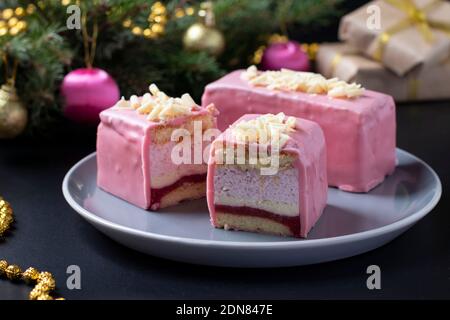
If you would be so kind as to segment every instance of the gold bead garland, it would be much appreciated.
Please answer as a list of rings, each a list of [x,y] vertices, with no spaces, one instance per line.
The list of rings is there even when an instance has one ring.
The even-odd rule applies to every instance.
[[[14,219],[13,216],[13,211],[9,203],[6,201],[1,197],[0,198],[0,237],[3,236],[10,227]],[[1,266],[0,268],[0,273],[1,271]]]
[[[29,295],[29,300],[64,300],[64,298],[54,298],[49,294],[56,289],[56,283],[52,274],[46,271],[40,272],[35,268],[31,267],[22,272],[21,268],[19,266],[12,264],[11,265],[5,260],[0,260],[0,277],[5,277],[12,281],[24,280],[23,281],[28,284],[35,284]],[[13,211],[9,203],[0,196],[0,236],[2,236],[9,228],[13,220]]]
[[[6,277],[10,280],[19,280],[21,276],[21,268],[16,265],[10,265],[6,268],[5,273]]]
[[[0,277],[3,276],[12,281],[22,280],[28,284],[35,284],[34,288],[33,288],[29,294],[29,300],[64,300],[64,298],[53,298],[50,293],[56,289],[56,283],[52,274],[46,271],[40,272],[36,268],[31,267],[22,272],[20,267],[16,265],[9,265],[6,260],[0,260]]]
[[[32,267],[30,267],[24,271],[22,275],[23,280],[28,284],[30,284],[37,281],[39,277],[39,271],[36,269]]]

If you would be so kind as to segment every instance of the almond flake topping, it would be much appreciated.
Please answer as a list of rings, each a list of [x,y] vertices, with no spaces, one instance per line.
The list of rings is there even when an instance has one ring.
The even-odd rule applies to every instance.
[[[271,144],[279,142],[279,146],[281,147],[286,143],[289,138],[289,133],[295,131],[296,121],[295,117],[286,117],[284,113],[281,112],[276,115],[272,114],[266,114],[247,121],[242,121],[236,124],[231,127],[233,134],[238,141],[245,142],[256,142],[262,144],[272,143]]]
[[[249,82],[251,85],[265,87],[272,90],[293,91],[298,91],[313,94],[326,94],[331,97],[336,98],[354,98],[363,94],[365,89],[359,84],[342,81],[336,78],[328,79],[317,73],[307,72],[299,72],[286,69],[282,69],[279,71],[260,71],[254,66],[250,66],[247,70],[241,73],[241,78]]]
[[[123,97],[116,103],[115,107],[133,109],[137,111],[138,113],[146,115],[148,120],[153,121],[162,121],[172,119],[184,115],[192,114],[190,113],[197,108],[197,105],[189,94],[184,94],[179,98],[170,97],[163,92],[159,90],[155,84],[152,84],[148,87],[150,92],[145,94],[140,98],[133,94],[128,101]]]

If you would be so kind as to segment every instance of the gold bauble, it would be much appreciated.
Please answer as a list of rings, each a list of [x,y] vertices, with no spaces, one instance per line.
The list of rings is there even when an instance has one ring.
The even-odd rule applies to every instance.
[[[12,138],[22,133],[26,126],[28,121],[28,115],[27,110],[23,104],[22,104],[17,95],[14,86],[9,83],[1,86],[0,91],[0,138]]]
[[[225,40],[223,35],[220,31],[213,27],[209,27],[202,23],[195,23],[188,28],[185,33],[183,38],[183,42],[184,46],[187,50],[198,51],[204,51],[208,53],[216,56],[220,55],[223,51],[225,47]]]

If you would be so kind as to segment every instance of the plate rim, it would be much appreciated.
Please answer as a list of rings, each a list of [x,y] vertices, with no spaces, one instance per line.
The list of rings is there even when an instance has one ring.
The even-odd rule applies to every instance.
[[[79,205],[74,199],[70,193],[68,187],[69,179],[77,169],[92,158],[96,156],[96,152],[89,154],[74,164],[64,177],[62,185],[62,191],[65,199],[72,208],[85,219],[92,224],[98,224],[106,228],[113,229],[114,231],[138,237],[143,237],[149,240],[154,240],[186,245],[203,246],[222,248],[236,248],[234,247],[254,249],[271,247],[274,248],[280,247],[286,249],[320,247],[330,245],[336,245],[344,243],[360,241],[391,233],[412,225],[430,212],[436,206],[440,199],[442,194],[442,184],[436,172],[424,161],[411,153],[396,147],[396,152],[403,153],[413,158],[430,171],[437,184],[436,192],[431,200],[420,210],[406,217],[387,225],[376,228],[355,233],[327,238],[313,239],[303,239],[296,241],[282,241],[278,242],[264,241],[259,242],[251,241],[226,241],[198,239],[164,235],[152,232],[138,230],[108,220],[98,216]]]

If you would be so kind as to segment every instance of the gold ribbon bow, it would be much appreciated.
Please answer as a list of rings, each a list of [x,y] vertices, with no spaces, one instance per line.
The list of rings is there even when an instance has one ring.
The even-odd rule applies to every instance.
[[[407,100],[415,100],[419,98],[419,91],[421,84],[415,73],[411,72],[405,79],[407,82]],[[326,74],[330,77],[337,77],[336,70],[339,65],[346,56],[355,54],[355,52],[350,51],[346,52],[336,52],[333,56],[331,60],[330,67],[330,71]],[[450,57],[442,64],[449,63],[450,65]]]
[[[434,36],[431,29],[437,29],[450,35],[450,24],[430,20],[426,13],[438,4],[442,2],[442,0],[437,0],[433,1],[421,9],[417,7],[413,0],[383,0],[405,13],[407,17],[379,35],[377,40],[378,42],[377,50],[375,51],[373,56],[375,60],[380,61],[382,60],[384,49],[391,38],[394,34],[412,26],[416,26],[425,40],[431,44],[434,40]]]

